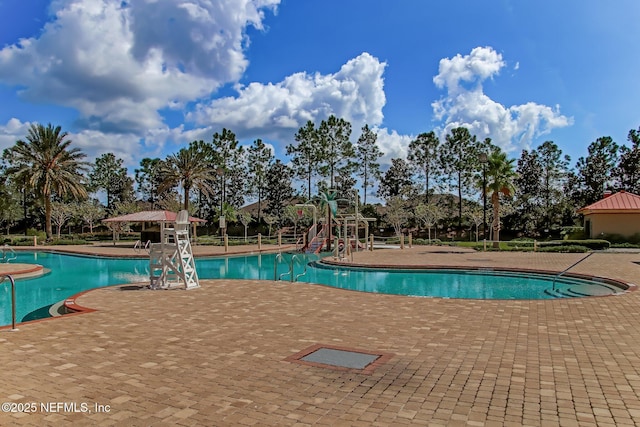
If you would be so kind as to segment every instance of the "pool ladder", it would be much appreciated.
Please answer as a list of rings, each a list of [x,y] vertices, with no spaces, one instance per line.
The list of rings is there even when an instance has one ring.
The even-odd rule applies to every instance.
[[[300,277],[304,276],[307,272],[307,266],[308,265],[304,264],[304,271],[301,273],[294,276],[294,271],[295,263],[299,258],[297,254],[293,254],[290,259],[288,265],[288,272],[283,273],[278,276],[277,269],[278,265],[282,262],[287,262],[284,258],[282,253],[277,253],[274,259],[274,281],[283,280],[283,276],[284,277],[288,275],[290,282],[296,282]]]
[[[5,244],[2,249],[2,261],[3,263],[7,263],[10,261],[17,259],[17,255],[15,251],[9,246]]]
[[[8,278],[11,285],[11,296],[12,318],[12,326],[10,331],[18,331],[18,328],[16,328],[16,298],[15,285],[15,281],[11,274],[4,274],[0,276],[0,284]]]

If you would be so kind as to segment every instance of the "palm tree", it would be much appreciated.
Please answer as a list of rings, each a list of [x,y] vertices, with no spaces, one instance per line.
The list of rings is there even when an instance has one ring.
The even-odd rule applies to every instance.
[[[209,153],[205,150],[199,149],[197,144],[191,143],[188,148],[183,148],[176,154],[169,155],[160,168],[160,174],[164,178],[159,188],[160,192],[179,185],[183,188],[184,196],[183,209],[189,210],[189,199],[191,189],[195,188],[201,191],[204,196],[210,195],[213,191],[210,183],[216,179],[215,173],[210,166],[210,158]]]
[[[514,168],[514,159],[508,159],[506,153],[502,152],[499,148],[495,148],[488,157],[486,174],[487,178],[486,187],[484,191],[491,194],[491,200],[493,212],[493,221],[492,226],[494,238],[493,248],[499,248],[500,219],[500,193],[508,197],[515,191],[514,182],[516,175]]]
[[[81,160],[87,156],[78,148],[68,149],[72,141],[66,138],[68,134],[61,131],[61,127],[53,127],[50,123],[46,127],[40,124],[32,124],[29,129],[26,141],[18,140],[15,145],[6,151],[4,155],[11,166],[8,171],[17,182],[24,182],[26,187],[34,190],[37,195],[42,198],[45,206],[45,228],[47,239],[52,239],[52,226],[51,222],[52,208],[51,201],[53,195],[63,198],[68,197],[79,200],[87,198],[87,192],[82,173],[88,171],[89,163]]]

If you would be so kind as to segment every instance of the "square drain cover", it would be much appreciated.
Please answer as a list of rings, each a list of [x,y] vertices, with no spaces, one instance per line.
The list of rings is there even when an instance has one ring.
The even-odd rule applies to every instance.
[[[370,373],[382,364],[386,363],[392,356],[391,354],[355,349],[317,344],[285,359],[289,361],[313,366],[366,373]]]

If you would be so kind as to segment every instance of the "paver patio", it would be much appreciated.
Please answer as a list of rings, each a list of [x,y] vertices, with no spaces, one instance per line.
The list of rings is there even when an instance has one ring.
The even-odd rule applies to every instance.
[[[260,281],[205,280],[199,290],[150,291],[131,286],[103,288],[86,293],[76,301],[98,311],[21,325],[19,332],[0,331],[0,395],[3,402],[38,404],[35,413],[0,413],[0,425],[120,425],[124,426],[171,425],[446,425],[619,426],[640,424],[640,333],[637,316],[640,310],[640,291],[612,297],[529,301],[458,300],[368,294],[300,283]],[[561,271],[585,255],[579,254],[480,253],[415,247],[401,251],[384,250],[354,254],[354,263],[514,267]],[[316,343],[393,354],[391,358],[369,374],[294,364],[284,359]],[[574,270],[636,283],[640,277],[640,254],[596,253]],[[76,403],[80,411],[43,411],[39,404],[49,402]]]

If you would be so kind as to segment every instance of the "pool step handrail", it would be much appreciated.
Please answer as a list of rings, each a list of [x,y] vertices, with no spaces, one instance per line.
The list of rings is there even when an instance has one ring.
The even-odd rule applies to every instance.
[[[301,277],[307,274],[307,269],[308,263],[304,263],[304,268],[303,272],[295,276],[295,279],[293,281],[297,282],[299,279]]]
[[[16,299],[15,280],[11,274],[2,274],[0,277],[0,283],[4,282],[5,279],[9,279],[11,287],[11,300],[12,320],[11,327],[10,331],[17,331],[20,329],[16,328]]]
[[[137,240],[134,246],[134,252],[138,253],[143,249],[147,251],[148,254],[150,251],[151,240],[147,240],[143,245],[141,240]]]
[[[281,281],[284,277],[288,276],[290,282],[296,282],[302,276],[306,275],[307,271],[307,263],[304,264],[304,271],[298,275],[294,275],[295,263],[300,260],[299,256],[297,254],[293,254],[289,260],[288,265],[288,271],[285,272],[278,275],[277,268],[280,262],[285,261],[282,253],[277,253],[274,259],[274,281]]]
[[[277,268],[280,262],[282,262],[284,258],[282,253],[277,253],[275,257],[274,258],[274,279],[272,280],[277,281],[282,280],[282,277],[287,276],[285,275],[290,274],[290,271],[283,273],[278,276],[278,268]]]
[[[558,278],[559,278],[574,267],[576,266],[591,256],[595,252],[591,252],[561,272],[554,276],[552,284],[552,290],[556,292],[556,282]]]
[[[2,249],[2,261],[3,263],[7,263],[10,261],[17,259],[17,255],[15,251],[9,245],[5,244]],[[8,257],[7,252],[11,253]]]

